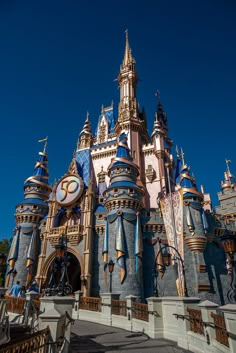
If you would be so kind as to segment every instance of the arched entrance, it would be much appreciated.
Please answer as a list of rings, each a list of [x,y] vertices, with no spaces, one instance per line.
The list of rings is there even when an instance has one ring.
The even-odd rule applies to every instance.
[[[69,282],[72,287],[73,291],[74,292],[81,289],[81,281],[80,277],[81,275],[81,269],[80,264],[78,260],[75,255],[69,252],[68,251],[69,261],[68,270]]]
[[[81,289],[81,267],[80,262],[76,256],[71,252],[69,251],[67,252],[68,256],[68,262],[67,270],[69,279],[69,283],[72,287],[72,292],[74,292]],[[46,280],[44,283],[43,287],[46,288],[49,282],[51,275],[51,270],[53,266],[53,262],[55,261],[55,251],[48,260],[46,265],[47,269],[47,273]],[[59,281],[60,275],[60,270],[57,276],[58,278]]]

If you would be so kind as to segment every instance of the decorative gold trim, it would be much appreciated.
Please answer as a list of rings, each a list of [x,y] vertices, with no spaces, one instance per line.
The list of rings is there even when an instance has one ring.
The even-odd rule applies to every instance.
[[[208,284],[204,283],[206,284],[201,283],[203,284],[198,284],[197,288],[198,292],[209,292],[210,290],[210,284]]]
[[[185,241],[190,251],[195,252],[203,252],[206,246],[207,241],[206,237],[199,237],[195,236],[191,238],[185,238]]]
[[[207,272],[206,269],[206,265],[204,264],[199,264],[197,268],[197,270],[199,273],[203,273]]]

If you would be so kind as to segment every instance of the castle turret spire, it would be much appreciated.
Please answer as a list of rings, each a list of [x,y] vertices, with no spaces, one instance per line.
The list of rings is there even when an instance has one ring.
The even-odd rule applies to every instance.
[[[131,64],[135,64],[135,59],[133,58],[131,49],[129,43],[128,34],[128,30],[125,31],[126,35],[126,38],[125,51],[122,65],[123,67]]]
[[[120,72],[118,76],[118,80],[120,88],[119,118],[118,119],[120,122],[130,120],[134,117],[138,118],[138,106],[136,98],[136,89],[138,77],[136,72],[135,65],[135,60],[132,55],[131,49],[129,43],[128,35],[128,31],[126,29],[126,39],[124,56],[122,64],[120,67]]]
[[[6,285],[10,285],[10,277],[14,268],[17,273],[17,280],[20,280],[21,284],[26,285],[36,273],[37,259],[39,254],[40,248],[39,229],[41,220],[45,217],[48,211],[47,201],[52,189],[49,183],[48,159],[46,152],[47,142],[48,138],[38,141],[40,142],[44,142],[43,152],[39,152],[39,157],[35,165],[33,175],[27,178],[24,183],[24,200],[16,206],[15,218],[17,225],[17,230],[12,243],[8,259],[9,269],[7,281]],[[18,255],[18,249],[20,249],[19,256]]]
[[[91,147],[93,138],[91,127],[89,120],[89,113],[87,112],[85,121],[82,129],[79,135],[78,143],[77,146],[77,150],[83,149],[86,148]]]
[[[222,191],[227,192],[225,191],[230,190],[235,187],[236,181],[236,180],[233,174],[231,173],[229,165],[231,162],[231,160],[227,159],[226,160],[226,170],[224,174],[224,181],[221,182]]]

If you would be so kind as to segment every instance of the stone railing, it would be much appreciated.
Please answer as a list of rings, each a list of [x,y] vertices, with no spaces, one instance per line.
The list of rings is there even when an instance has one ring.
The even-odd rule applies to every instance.
[[[152,338],[165,338],[175,341],[181,347],[197,353],[236,353],[236,305],[226,305],[219,308],[217,304],[207,301],[200,303],[200,298],[170,297],[153,297],[147,299],[148,304],[138,303],[136,296],[129,296],[124,300],[119,300],[119,294],[107,293],[101,295],[101,312],[82,309],[80,306],[82,292],[75,292],[75,304],[73,312],[73,318],[94,322],[121,328],[132,331],[139,331],[145,333]],[[223,315],[218,315],[220,311]]]
[[[100,312],[101,310],[101,300],[100,298],[90,297],[85,297],[81,296],[80,300],[79,305],[81,309],[93,311]]]
[[[6,307],[8,312],[14,313],[18,314],[23,315],[25,308],[26,299],[24,298],[20,298],[12,296],[5,295],[6,303]]]
[[[137,319],[145,321],[149,321],[148,306],[147,304],[138,303],[134,302],[132,308],[132,309],[134,312],[134,317]]]
[[[212,313],[211,314],[212,319],[213,317],[215,328],[216,340],[227,347],[229,347],[228,333],[227,332],[225,320],[223,315],[219,315]]]
[[[1,345],[0,349],[0,353],[33,353],[31,352],[38,353],[46,353],[49,351],[49,347],[50,331],[48,327],[47,328],[32,334],[26,337],[16,340],[13,342],[8,343]]]
[[[112,300],[112,311],[111,309],[112,314],[117,315],[125,316],[126,318],[127,314],[127,304],[125,300]]]
[[[189,312],[190,330],[192,331],[199,334],[204,335],[204,328],[202,320],[202,315],[201,310],[199,310],[193,309],[188,307],[187,310],[188,314]]]

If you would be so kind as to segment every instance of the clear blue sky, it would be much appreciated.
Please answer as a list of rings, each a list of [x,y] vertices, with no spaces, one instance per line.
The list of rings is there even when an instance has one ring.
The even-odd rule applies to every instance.
[[[137,63],[137,69],[140,79],[138,90],[138,98],[141,106],[145,105],[149,128],[152,128],[156,104],[155,91],[160,89],[162,102],[168,115],[170,136],[177,145],[184,147],[186,159],[195,175],[199,186],[203,183],[206,191],[210,192],[216,205],[216,192],[220,190],[220,184],[225,168],[225,158],[232,159],[231,170],[236,173],[235,137],[236,119],[235,91],[236,73],[236,50],[235,46],[236,34],[236,5],[234,0],[177,1],[173,0],[130,0],[96,1],[66,0],[62,1],[0,0],[0,74],[1,164],[0,238],[11,236],[14,225],[14,213],[15,205],[23,200],[23,182],[32,172],[40,146],[37,140],[49,136],[48,149],[50,176],[51,183],[65,173],[71,160],[78,136],[88,109],[94,129],[102,104],[107,105],[114,99],[116,113],[119,96],[116,79],[123,55],[125,38],[124,31],[128,27],[131,47]]]

